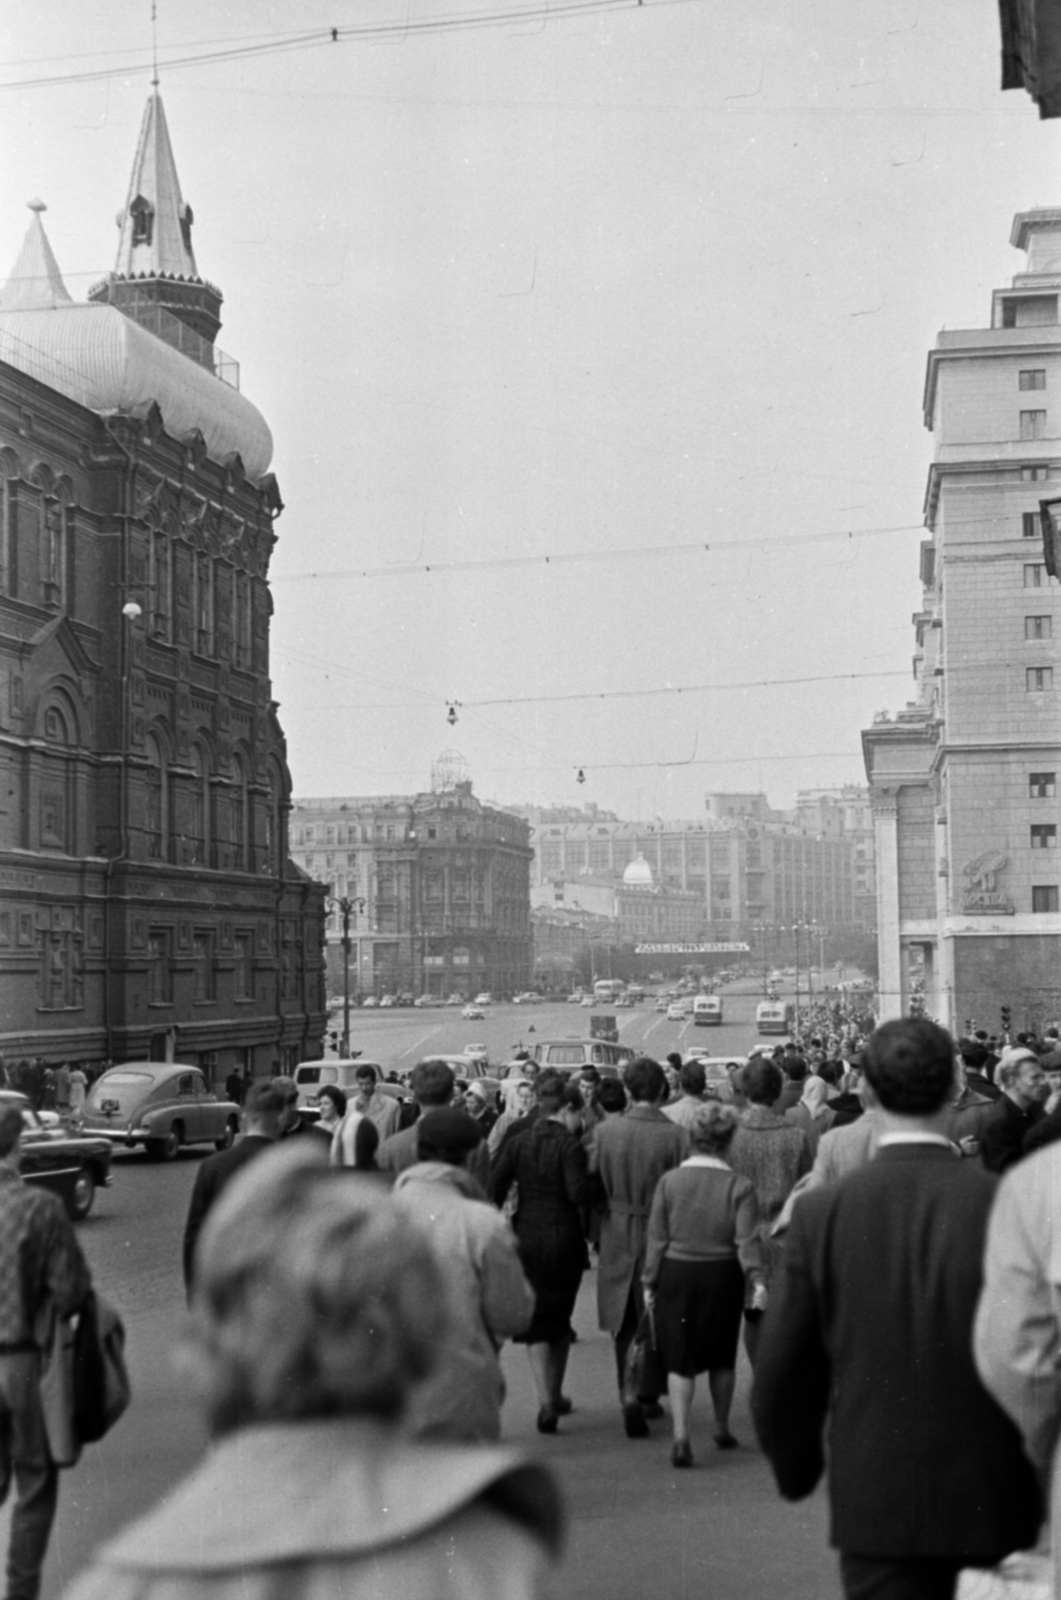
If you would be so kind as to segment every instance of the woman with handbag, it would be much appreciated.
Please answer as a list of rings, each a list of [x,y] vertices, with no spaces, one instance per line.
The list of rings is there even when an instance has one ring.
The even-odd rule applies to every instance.
[[[737,1446],[729,1427],[741,1317],[746,1298],[746,1277],[752,1307],[762,1298],[762,1260],[754,1189],[748,1179],[735,1174],[724,1159],[738,1124],[738,1114],[731,1106],[709,1102],[687,1127],[693,1151],[680,1165],[660,1177],[649,1221],[643,1284],[660,1357],[667,1371],[673,1422],[672,1465],[690,1468],[693,1460],[689,1436],[689,1420],[697,1375],[707,1372],[715,1417],[714,1441],[720,1450]]]

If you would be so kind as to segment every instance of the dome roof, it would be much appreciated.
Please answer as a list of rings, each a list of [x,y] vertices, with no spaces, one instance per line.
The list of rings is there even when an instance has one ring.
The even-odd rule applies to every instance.
[[[623,875],[623,884],[628,887],[643,888],[654,888],[654,879],[651,867],[643,855],[639,853],[635,859],[628,864]]]
[[[0,308],[0,359],[96,413],[146,416],[153,403],[158,403],[166,433],[181,442],[200,431],[211,459],[222,464],[238,453],[248,478],[258,483],[268,470],[273,448],[272,434],[260,412],[236,390],[108,304],[56,305],[50,309],[10,309],[6,293]]]

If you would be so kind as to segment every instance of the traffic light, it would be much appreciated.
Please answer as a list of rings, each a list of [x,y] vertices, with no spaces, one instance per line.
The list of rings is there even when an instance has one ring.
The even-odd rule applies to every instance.
[[[1008,1038],[1011,1027],[1011,1007],[1008,1005],[1001,1005],[1001,1025],[1002,1033]]]

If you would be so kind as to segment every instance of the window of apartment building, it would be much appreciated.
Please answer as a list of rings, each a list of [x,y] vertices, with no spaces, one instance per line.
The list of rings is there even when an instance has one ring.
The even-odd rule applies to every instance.
[[[1046,374],[1045,369],[1021,369],[1019,373],[1019,387],[1020,391],[1046,390]]]
[[[1039,513],[1034,511],[1027,511],[1022,514],[1022,537],[1034,539],[1039,537],[1041,533],[1041,521]]]
[[[237,931],[234,936],[235,956],[235,999],[253,999],[252,972],[251,964],[253,945],[253,934],[248,931]]]
[[[148,936],[147,950],[148,962],[148,999],[150,1004],[168,1004],[172,1002],[171,944],[172,930],[164,928],[150,928]]]
[[[1043,587],[1044,569],[1042,564],[1030,564],[1024,564],[1023,571],[1023,587]]]
[[[1054,798],[1056,793],[1056,772],[1031,772],[1029,776],[1029,799],[1036,799]]]
[[[1046,410],[1025,410],[1020,412],[1020,439],[1024,441],[1044,439],[1046,435]]]
[[[1030,828],[1030,843],[1032,849],[1056,849],[1057,843],[1057,826],[1053,824],[1033,824]]]
[[[1053,683],[1053,667],[1033,667],[1026,669],[1026,691],[1031,692],[1042,692],[1051,690]]]
[[[1049,476],[1049,467],[1045,465],[1021,466],[1021,482],[1034,482],[1047,480]]]
[[[1059,909],[1059,890],[1057,885],[1041,885],[1032,887],[1032,913],[1056,913]]]
[[[213,1002],[216,997],[216,987],[214,957],[214,934],[212,930],[194,930],[193,935],[193,999],[198,1002]]]
[[[311,825],[307,825],[303,831],[303,842],[310,844],[315,843],[315,827]]]
[[[1052,638],[1052,615],[1030,615],[1025,617],[1025,626],[1024,635],[1026,640],[1040,640]]]

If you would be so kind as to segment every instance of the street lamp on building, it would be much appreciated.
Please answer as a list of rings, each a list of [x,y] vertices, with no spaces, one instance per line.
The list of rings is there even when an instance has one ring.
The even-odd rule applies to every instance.
[[[349,958],[352,945],[350,934],[350,923],[351,915],[355,910],[360,913],[364,912],[366,905],[365,899],[360,897],[338,897],[333,895],[329,897],[329,906],[340,914],[342,921],[343,977],[343,1029],[340,1054],[344,1058],[349,1057],[350,1041],[350,1003],[349,980]]]

